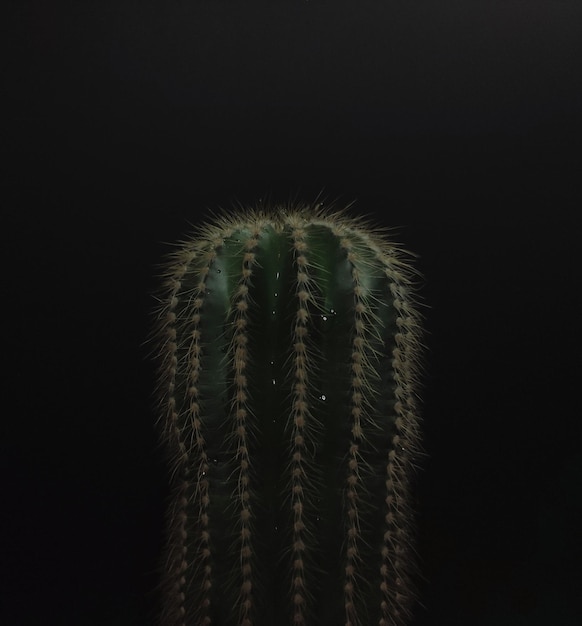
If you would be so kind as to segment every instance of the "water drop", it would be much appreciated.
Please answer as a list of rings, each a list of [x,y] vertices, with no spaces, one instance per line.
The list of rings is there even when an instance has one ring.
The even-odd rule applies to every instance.
[[[325,394],[321,394],[319,397],[319,401],[320,400],[324,402],[327,400],[327,396]]]

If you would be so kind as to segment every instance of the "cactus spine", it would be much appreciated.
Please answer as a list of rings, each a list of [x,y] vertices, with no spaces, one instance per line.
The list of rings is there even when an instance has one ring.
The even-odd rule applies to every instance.
[[[413,569],[409,483],[419,441],[416,393],[420,342],[419,315],[414,304],[414,273],[404,252],[361,220],[303,204],[263,210],[246,209],[235,215],[218,217],[180,245],[166,264],[157,333],[160,361],[159,395],[164,427],[164,438],[171,461],[172,494],[164,568],[163,626],[336,626],[403,625],[409,620]]]

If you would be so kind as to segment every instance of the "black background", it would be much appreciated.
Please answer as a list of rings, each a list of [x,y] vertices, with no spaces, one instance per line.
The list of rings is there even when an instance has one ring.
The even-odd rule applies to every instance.
[[[157,265],[166,249],[213,209],[258,201],[314,200],[319,193],[340,206],[356,200],[352,213],[370,215],[381,225],[397,227],[397,239],[420,255],[428,344],[424,399],[426,461],[418,479],[419,549],[423,565],[416,625],[563,626],[580,623],[582,489],[581,368],[580,158],[582,87],[582,4],[577,0],[532,1],[194,0],[179,2],[9,2],[3,23],[2,199],[4,405],[0,450],[2,476],[0,622],[12,626],[43,624],[121,626],[153,623],[166,477],[154,427],[154,368],[145,347]]]

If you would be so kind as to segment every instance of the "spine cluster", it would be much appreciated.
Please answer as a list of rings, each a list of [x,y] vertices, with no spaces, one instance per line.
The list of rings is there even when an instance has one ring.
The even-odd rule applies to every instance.
[[[241,275],[233,299],[234,321],[234,332],[231,350],[233,357],[234,383],[234,398],[232,402],[232,414],[234,418],[236,458],[238,463],[236,498],[238,503],[240,522],[240,532],[239,557],[241,580],[239,599],[239,623],[243,626],[252,626],[253,595],[252,542],[252,506],[250,468],[252,461],[249,454],[249,445],[250,413],[246,369],[250,356],[248,329],[249,294],[256,257],[255,249],[258,243],[259,230],[255,227],[252,237],[245,242],[242,257]]]
[[[308,479],[305,463],[305,442],[306,424],[310,418],[308,393],[309,381],[308,375],[309,369],[307,343],[309,316],[309,304],[311,300],[309,268],[306,253],[305,231],[299,227],[293,229],[292,234],[296,268],[297,268],[296,288],[297,309],[293,333],[294,375],[292,418],[293,422],[292,435],[291,490],[291,501],[293,513],[292,534],[292,583],[293,623],[299,626],[303,626],[305,619],[304,613],[306,601],[305,594],[304,555],[306,548],[304,535],[305,527],[303,512],[303,500],[304,486]]]
[[[358,504],[362,487],[361,483],[360,468],[363,462],[360,452],[360,448],[365,430],[363,423],[366,417],[365,397],[370,385],[369,378],[374,369],[367,364],[366,350],[367,336],[370,332],[369,312],[366,291],[362,284],[358,267],[358,259],[348,238],[342,238],[341,245],[352,267],[351,274],[353,283],[354,305],[354,314],[351,362],[351,439],[349,446],[348,474],[346,484],[347,512],[347,531],[344,593],[345,621],[346,626],[357,626],[360,622],[356,606],[357,586],[356,575],[359,561],[360,519]]]

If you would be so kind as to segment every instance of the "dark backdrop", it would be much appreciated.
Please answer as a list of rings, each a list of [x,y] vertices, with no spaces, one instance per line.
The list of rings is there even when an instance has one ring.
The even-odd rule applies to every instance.
[[[211,209],[268,198],[273,202],[324,197],[372,216],[380,224],[398,227],[398,239],[421,257],[428,346],[424,399],[426,461],[418,479],[419,551],[424,565],[416,625],[480,626],[580,624],[582,471],[579,388],[581,377],[580,151],[582,90],[582,4],[578,0],[530,1],[215,0],[30,3],[8,2],[3,23],[2,203],[4,408],[1,419],[0,460],[2,473],[0,622],[11,626],[58,625],[123,626],[153,623],[166,477],[154,427],[154,369],[145,346],[157,264],[168,247]]]

